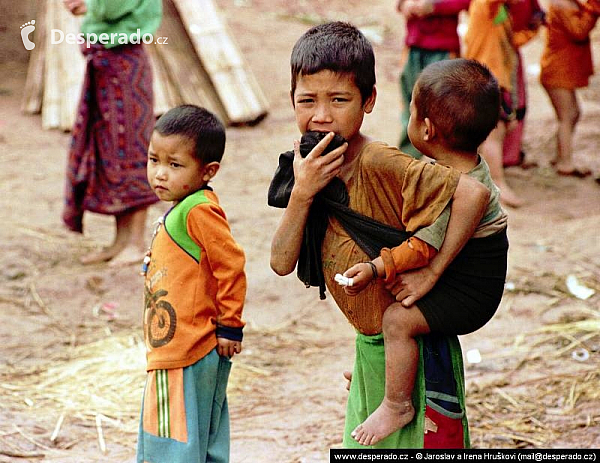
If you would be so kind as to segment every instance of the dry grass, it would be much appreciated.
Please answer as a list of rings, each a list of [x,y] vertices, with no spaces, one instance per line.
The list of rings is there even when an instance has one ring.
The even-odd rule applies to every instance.
[[[504,352],[503,357],[513,357],[492,382],[484,385],[472,384],[468,389],[467,398],[471,428],[473,446],[490,448],[507,447],[511,448],[520,447],[537,448],[550,447],[571,431],[582,427],[596,430],[596,439],[600,422],[600,359],[598,354],[600,342],[600,312],[590,310],[591,318],[570,322],[547,325],[517,338],[511,350]]]

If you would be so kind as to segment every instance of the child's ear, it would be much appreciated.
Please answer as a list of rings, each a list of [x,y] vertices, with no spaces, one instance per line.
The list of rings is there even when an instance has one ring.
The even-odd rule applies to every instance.
[[[436,130],[435,126],[432,122],[427,116],[424,120],[425,125],[424,136],[424,140],[427,141],[431,141],[436,135]]]
[[[373,86],[373,89],[371,95],[366,99],[364,104],[363,107],[364,108],[364,112],[368,114],[371,113],[374,107],[377,95],[377,91],[376,86]]]
[[[220,167],[220,163],[215,161],[209,163],[204,166],[203,176],[202,178],[204,182],[208,182],[215,176],[218,171]]]

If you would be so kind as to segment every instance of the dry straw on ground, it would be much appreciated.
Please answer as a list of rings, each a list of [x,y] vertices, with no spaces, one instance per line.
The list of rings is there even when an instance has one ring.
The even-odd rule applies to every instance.
[[[472,384],[467,393],[473,446],[488,448],[509,447],[524,447],[545,448],[550,447],[571,430],[582,427],[599,427],[600,421],[600,311],[589,310],[590,318],[566,323],[550,324],[518,337],[512,348],[497,357],[510,357],[510,361],[497,363],[505,365],[498,373],[496,380],[485,385]]]
[[[598,352],[600,343],[600,312],[589,308],[578,320],[547,325],[518,337],[491,358],[499,378],[488,384],[470,384],[467,393],[472,440],[474,447],[542,447],[550,445],[558,437],[572,428],[599,425],[600,375]],[[0,371],[0,407],[13,413],[22,414],[34,409],[41,430],[33,436],[15,425],[0,426],[0,437],[16,432],[29,444],[27,451],[20,449],[6,450],[13,455],[38,455],[74,445],[64,429],[66,423],[75,423],[95,431],[98,449],[104,451],[107,445],[118,444],[129,449],[135,444],[145,377],[145,349],[138,330],[129,329],[117,334],[108,333],[102,340],[73,347],[66,347],[43,366],[26,367],[17,363]],[[237,362],[229,384],[232,397],[245,393],[248,384],[271,375],[279,352],[287,337],[281,337],[281,332],[296,332],[294,345],[300,349],[304,344],[302,340],[311,333],[311,327],[288,323],[275,329],[255,334],[252,328],[248,335],[262,337],[250,356]],[[266,394],[260,401],[265,407],[269,407],[269,398]],[[307,341],[305,346],[328,348]],[[243,414],[246,410],[242,407],[236,411]]]

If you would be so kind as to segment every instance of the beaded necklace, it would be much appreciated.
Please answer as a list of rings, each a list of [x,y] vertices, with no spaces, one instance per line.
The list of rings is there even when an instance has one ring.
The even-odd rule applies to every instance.
[[[158,219],[154,224],[154,228],[149,247],[145,254],[142,264],[140,274],[142,276],[146,276],[149,265],[151,261],[152,247],[154,240],[165,220],[165,218],[168,212],[166,214],[158,218]]]

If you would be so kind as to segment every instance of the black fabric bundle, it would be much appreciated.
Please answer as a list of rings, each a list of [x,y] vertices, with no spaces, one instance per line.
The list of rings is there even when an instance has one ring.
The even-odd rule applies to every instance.
[[[304,232],[303,241],[297,267],[297,276],[307,287],[318,286],[321,299],[325,299],[325,280],[322,267],[321,247],[328,224],[329,214],[337,219],[349,235],[371,259],[377,257],[383,247],[395,247],[410,236],[407,232],[399,230],[361,214],[349,208],[349,197],[345,185],[341,179],[335,177],[323,190],[316,195],[311,207]],[[268,193],[268,205],[283,208],[287,207],[294,183],[293,163],[294,155],[293,150],[280,154],[278,167],[271,182]],[[327,133],[320,132],[307,132],[301,139],[300,153],[304,158]],[[325,154],[342,145],[346,141],[337,134],[324,151]]]

